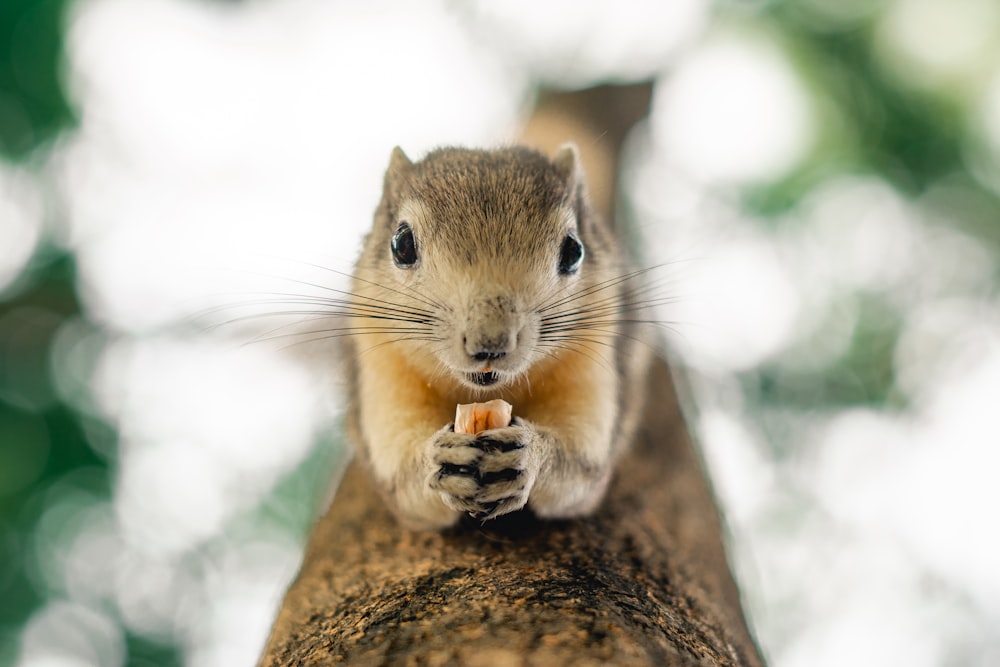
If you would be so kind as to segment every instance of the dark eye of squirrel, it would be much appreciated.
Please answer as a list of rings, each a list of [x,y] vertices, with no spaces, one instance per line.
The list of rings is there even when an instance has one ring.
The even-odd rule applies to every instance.
[[[580,242],[573,233],[566,235],[561,247],[558,269],[560,274],[566,275],[574,273],[578,270],[582,262],[584,255],[584,248]]]
[[[417,253],[415,241],[412,229],[407,222],[402,222],[397,229],[392,237],[390,245],[394,262],[399,268],[407,268],[413,266],[417,260]]]

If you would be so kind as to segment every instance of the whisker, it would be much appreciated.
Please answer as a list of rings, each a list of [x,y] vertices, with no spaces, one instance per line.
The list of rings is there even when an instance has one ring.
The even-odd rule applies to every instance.
[[[614,317],[615,313],[602,313],[598,314],[588,315],[575,319],[568,319],[544,324],[539,328],[539,332],[562,331],[570,331],[592,327],[596,325],[609,326],[617,324],[642,324],[653,325],[672,324],[664,320],[649,318],[623,317]]]
[[[391,307],[399,307],[399,305],[392,302],[346,290],[340,289],[314,282],[285,276],[278,276],[252,271],[246,271],[251,274],[296,283],[301,285],[351,297],[354,304],[354,299],[363,299],[373,303],[379,303]],[[358,280],[406,297],[407,295],[388,286],[362,279]],[[433,308],[442,309],[442,305],[427,300],[417,295],[416,299]],[[322,269],[326,267],[304,263]],[[331,269],[326,269],[336,273],[344,274]],[[428,314],[434,311],[424,311]]]
[[[325,340],[343,337],[345,335],[336,335],[332,336],[320,336],[306,340],[293,342],[278,348],[280,351],[307,344],[320,342]],[[372,346],[358,353],[360,354],[365,353],[382,345],[413,340],[435,340],[416,337],[401,337],[401,338],[389,340]]]
[[[262,320],[267,318],[285,316],[306,316],[307,321],[322,319],[369,319],[373,320],[397,322],[422,325],[426,327],[432,325],[434,321],[398,317],[387,315],[377,315],[369,313],[354,313],[342,311],[315,311],[292,310],[261,312],[233,318],[211,325],[207,330],[215,329],[246,321]],[[297,320],[281,326],[279,329],[301,323],[304,320]]]
[[[346,306],[374,308],[398,312],[418,316],[431,316],[435,312],[414,306],[407,306],[360,294],[339,290],[334,291],[351,298],[338,298],[316,295],[305,295],[296,293],[278,292],[249,292],[235,293],[234,296],[257,295],[277,298],[269,299],[247,299],[238,303],[226,304],[207,309],[203,312],[209,314],[232,308],[271,303],[279,303]]]
[[[272,258],[291,262],[329,272],[353,280],[364,283],[393,292],[402,296],[410,296],[434,309],[445,309],[444,305],[434,300],[429,298],[410,287],[396,281],[396,284],[408,290],[409,295],[403,292],[383,284],[371,281],[350,273],[342,271],[323,265],[301,260],[274,257]]]
[[[557,326],[579,322],[586,322],[598,319],[612,317],[616,319],[625,319],[617,316],[635,314],[640,313],[673,303],[678,300],[673,297],[662,297],[638,303],[630,304],[626,303],[605,305],[595,308],[585,308],[577,310],[562,312],[556,315],[541,318],[541,327]]]
[[[288,332],[271,336],[259,336],[249,342],[263,342],[292,337],[337,332],[333,337],[372,335],[376,334],[413,333],[428,333],[428,329],[416,327],[385,327],[352,326],[348,327],[335,327],[305,331]]]
[[[554,336],[546,337],[543,342],[585,342],[603,346],[610,349],[616,349],[615,344],[606,340],[601,339],[591,335],[560,335]]]
[[[582,342],[571,339],[563,341],[540,341],[535,347],[548,347],[556,350],[560,350],[577,353],[592,361],[606,370],[613,375],[617,375],[616,370],[605,360],[593,354]],[[556,358],[555,352],[551,357]],[[569,343],[578,343],[576,344],[567,344]]]
[[[666,295],[640,300],[636,299],[635,295],[627,293],[623,296],[613,295],[588,304],[582,309],[569,307],[542,317],[542,323],[593,313],[625,313],[672,304],[678,301],[679,297]]]
[[[259,333],[251,338],[248,343],[258,342],[262,337],[269,336],[283,330],[285,330],[291,327],[302,325],[305,321],[311,322],[336,316],[326,315],[315,315],[304,319],[297,319],[291,322],[286,323]]]
[[[335,317],[338,315],[336,311],[328,311],[282,310],[280,311],[269,311],[245,315],[232,318],[206,326],[206,330],[211,330],[246,321],[258,320],[285,315],[304,316],[312,316],[312,320],[327,317]]]
[[[441,340],[439,338],[431,337],[405,336],[400,338],[385,341],[370,346],[362,350],[358,351],[359,356],[365,355],[374,350],[389,344],[408,341],[422,341],[437,342]]]
[[[559,331],[547,332],[541,339],[546,340],[570,340],[578,338],[597,342],[590,333],[585,335],[581,332],[597,332],[606,334],[611,337],[623,338],[633,341],[646,347],[654,352],[659,353],[660,349],[654,342],[619,330],[600,326],[591,326],[582,328],[571,328],[563,332]],[[657,325],[667,332],[680,335],[679,331],[674,328],[669,323],[653,320],[648,321],[637,321],[635,322]],[[610,326],[617,324],[621,320],[617,320],[606,323]],[[613,346],[603,340],[602,344]]]
[[[576,291],[555,301],[541,306],[535,309],[538,312],[546,312],[552,309],[601,291],[612,288],[625,282],[655,270],[658,266],[654,266],[636,270],[601,281],[595,284]]]

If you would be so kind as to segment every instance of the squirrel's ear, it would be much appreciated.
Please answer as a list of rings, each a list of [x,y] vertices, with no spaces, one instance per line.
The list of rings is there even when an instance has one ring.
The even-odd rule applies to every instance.
[[[404,170],[412,165],[411,161],[400,147],[396,146],[392,151],[389,168],[389,172]]]
[[[582,176],[579,154],[577,146],[571,141],[560,146],[553,158],[553,164],[557,172],[572,190],[578,184]]]
[[[400,147],[396,145],[392,152],[389,165],[386,171],[384,181],[384,189],[388,192],[397,190],[399,184],[412,167],[412,163]]]

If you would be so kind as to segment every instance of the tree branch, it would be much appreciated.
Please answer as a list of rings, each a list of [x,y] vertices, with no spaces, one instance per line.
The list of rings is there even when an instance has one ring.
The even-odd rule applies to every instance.
[[[762,665],[762,661],[744,623],[739,597],[724,556],[718,513],[683,420],[667,364],[659,360],[648,377],[647,405],[638,438],[620,463],[609,495],[596,515],[572,522],[541,522],[525,511],[484,524],[470,522],[443,533],[412,533],[401,528],[386,509],[363,468],[352,463],[327,514],[316,526],[299,576],[287,594],[262,661],[262,667],[336,664],[479,665]]]

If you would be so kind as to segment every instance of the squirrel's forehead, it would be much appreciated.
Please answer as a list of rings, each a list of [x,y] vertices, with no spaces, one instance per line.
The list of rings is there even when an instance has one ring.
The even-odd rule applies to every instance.
[[[563,205],[567,198],[567,191],[564,184],[555,180],[547,171],[539,169],[533,171],[518,163],[492,168],[487,165],[462,163],[443,168],[439,165],[424,166],[409,178],[402,189],[402,199],[419,199],[424,206],[437,216],[494,216],[498,215],[517,216],[526,213],[538,215]]]
[[[449,202],[445,205],[415,195],[400,200],[396,213],[398,222],[406,221],[419,233],[435,236],[440,233],[462,230],[496,231],[501,230],[511,231],[513,226],[523,226],[526,231],[544,237],[552,236],[561,238],[566,232],[576,229],[576,214],[570,207],[563,205],[542,206],[520,205],[516,200],[501,202],[464,202],[457,199]]]

